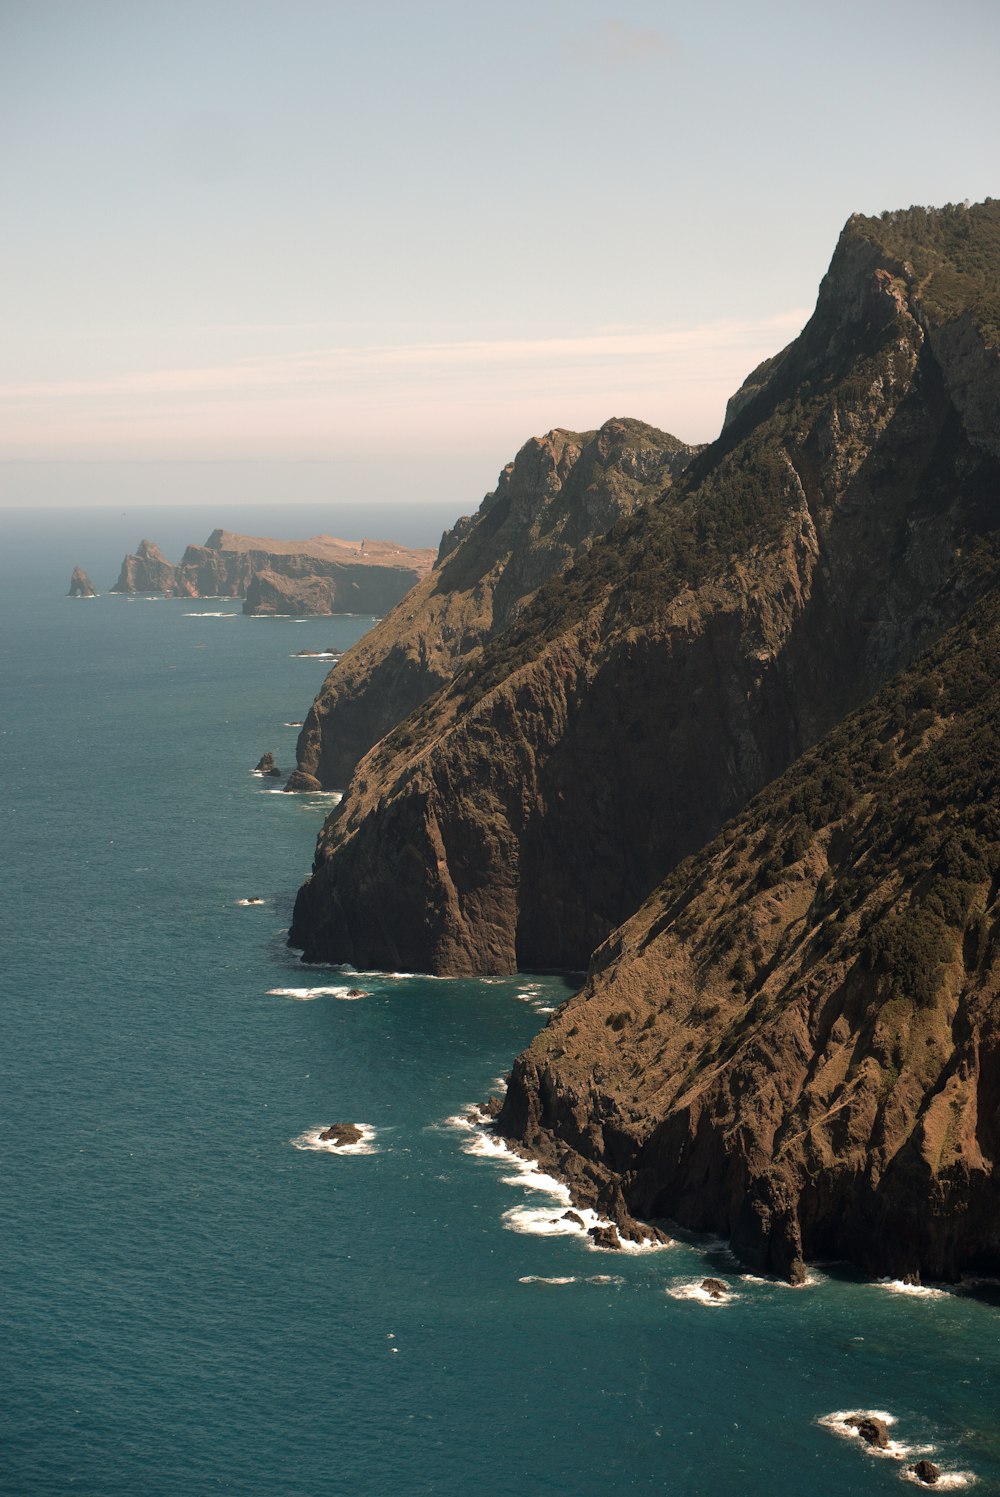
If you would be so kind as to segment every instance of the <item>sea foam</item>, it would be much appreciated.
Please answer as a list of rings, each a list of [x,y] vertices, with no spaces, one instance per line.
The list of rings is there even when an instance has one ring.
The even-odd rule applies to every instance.
[[[321,997],[329,996],[344,1001],[357,1001],[361,998],[369,996],[365,993],[360,993],[343,986],[332,986],[285,988],[276,988],[267,990],[267,996],[278,996],[300,1001],[311,1001]]]
[[[949,1297],[949,1291],[940,1288],[910,1283],[903,1280],[888,1278],[882,1278],[876,1281],[877,1286],[893,1293],[924,1299],[940,1299]]]
[[[676,1245],[670,1240],[637,1242],[622,1236],[620,1249],[605,1248],[590,1239],[590,1228],[609,1227],[613,1224],[588,1207],[575,1207],[570,1189],[561,1181],[546,1173],[535,1161],[523,1158],[492,1130],[492,1126],[478,1115],[476,1109],[470,1108],[466,1113],[454,1115],[444,1120],[443,1126],[455,1129],[466,1136],[460,1148],[468,1155],[501,1165],[508,1172],[500,1176],[502,1184],[540,1192],[548,1196],[553,1204],[545,1206],[517,1206],[502,1212],[501,1220],[507,1230],[526,1235],[543,1236],[574,1236],[582,1238],[590,1250],[635,1253],[659,1250]],[[565,1215],[571,1208],[573,1217]]]
[[[740,1297],[727,1288],[725,1296],[713,1296],[703,1286],[704,1280],[689,1280],[680,1282],[664,1291],[674,1300],[694,1302],[712,1307],[722,1307],[733,1303]]]

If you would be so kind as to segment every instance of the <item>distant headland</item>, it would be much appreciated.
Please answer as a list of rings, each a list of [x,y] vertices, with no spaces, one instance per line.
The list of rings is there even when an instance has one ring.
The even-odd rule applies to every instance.
[[[125,557],[112,593],[152,593],[188,598],[243,597],[245,615],[326,615],[336,613],[382,613],[394,606],[433,566],[434,550],[406,547],[391,541],[366,539],[352,541],[322,534],[302,541],[254,537],[216,528],[202,546],[188,545],[179,564],[172,564],[153,541],[142,539],[136,552]]]

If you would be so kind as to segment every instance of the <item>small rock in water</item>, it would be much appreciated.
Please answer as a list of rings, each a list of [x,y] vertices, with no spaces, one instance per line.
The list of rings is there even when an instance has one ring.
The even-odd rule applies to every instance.
[[[356,1144],[364,1141],[364,1136],[361,1130],[355,1123],[336,1123],[321,1131],[319,1135],[320,1140],[333,1142],[339,1147]]]
[[[728,1286],[722,1281],[716,1278],[708,1277],[702,1281],[701,1288],[704,1291],[714,1300],[718,1300],[727,1298],[729,1293]]]
[[[263,755],[258,762],[255,768],[255,773],[260,773],[276,777],[280,777],[281,773],[280,769],[276,766],[273,753],[268,752]]]
[[[606,1226],[600,1225],[591,1227],[588,1234],[593,1240],[597,1247],[620,1250],[622,1245],[617,1228],[612,1223]]]
[[[882,1450],[887,1449],[889,1443],[888,1428],[885,1421],[873,1415],[853,1415],[845,1421],[846,1425],[857,1430],[859,1436],[865,1443]]]
[[[927,1459],[922,1459],[909,1469],[923,1483],[929,1485],[937,1484],[941,1475],[940,1468]]]
[[[95,590],[87,574],[77,565],[72,574],[68,595],[72,597],[92,597],[96,596]]]
[[[366,996],[365,991],[357,988],[348,989],[346,996],[352,999],[362,998]]]
[[[568,1210],[563,1213],[562,1220],[570,1221],[581,1227],[585,1227],[584,1219],[576,1212],[572,1210]]]

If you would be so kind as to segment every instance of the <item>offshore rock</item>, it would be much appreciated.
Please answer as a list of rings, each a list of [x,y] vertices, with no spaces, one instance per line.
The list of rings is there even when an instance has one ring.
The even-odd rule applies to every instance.
[[[484,499],[477,514],[461,518],[442,538],[434,571],[350,650],[318,694],[297,743],[298,768],[287,785],[290,790],[343,788],[361,756],[457,673],[472,670],[485,644],[513,622],[545,581],[566,568],[621,518],[665,491],[697,451],[655,428],[634,420],[610,420],[597,432],[554,431],[528,442],[501,474],[496,490]]]
[[[363,1142],[364,1136],[362,1130],[352,1123],[338,1123],[332,1125],[319,1133],[320,1140],[332,1142],[339,1147],[348,1146]]]
[[[67,596],[91,598],[97,595],[95,590],[86,572],[77,565],[73,571]]]
[[[257,774],[280,777],[282,771],[277,766],[274,759],[273,753],[267,752],[258,761],[253,772]]]
[[[934,216],[849,221],[802,336],[753,376],[719,441],[693,458],[662,495],[637,506],[486,636],[475,615],[465,661],[461,616],[445,641],[453,569],[469,580],[468,600],[486,598],[491,629],[500,581],[482,587],[490,531],[517,508],[519,464],[474,526],[445,551],[434,574],[395,617],[391,639],[375,633],[340,663],[298,742],[303,788],[342,783],[359,746],[385,733],[356,766],[344,799],[320,835],[312,877],[297,900],[291,939],[307,957],[371,968],[476,973],[585,966],[591,951],[637,908],[665,874],[714,835],[721,823],[955,620],[970,601],[956,581],[967,544],[996,523],[999,367],[984,316],[950,300],[957,284],[977,307],[1000,205],[987,203],[942,237]],[[555,433],[524,456],[554,484],[578,441]],[[410,691],[415,709],[388,733],[383,703],[404,709]],[[412,610],[420,649],[409,654],[404,627]],[[785,1207],[777,1197],[759,1209],[780,1216]]]
[[[144,538],[140,543],[136,553],[127,555],[123,561],[118,579],[111,591],[115,593],[162,593],[170,597],[176,592],[176,570],[154,543]]]
[[[859,1437],[866,1443],[877,1449],[884,1450],[888,1448],[889,1443],[888,1426],[884,1420],[874,1415],[867,1414],[851,1416],[844,1421],[846,1425],[856,1429]]]

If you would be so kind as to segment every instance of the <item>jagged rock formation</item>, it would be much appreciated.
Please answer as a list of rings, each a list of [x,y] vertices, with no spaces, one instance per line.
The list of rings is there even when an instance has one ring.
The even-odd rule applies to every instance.
[[[320,836],[312,880],[300,891],[290,939],[311,959],[347,960],[359,966],[461,972],[580,966],[680,860],[704,844],[749,798],[960,616],[970,597],[956,581],[962,548],[995,525],[1000,447],[1000,361],[992,329],[1000,204],[989,203],[952,222],[921,213],[849,221],[822,285],[815,313],[798,340],[750,377],[719,440],[695,458],[665,494],[620,521],[568,570],[558,574],[461,668],[359,762],[348,792]],[[453,553],[460,562],[473,531]]]
[[[202,547],[188,546],[178,566],[172,566],[153,543],[143,540],[136,555],[126,557],[114,592],[161,592],[169,596],[205,597],[246,597],[244,613],[299,614],[342,612],[385,612],[431,569],[433,552],[400,546],[390,541],[347,541],[323,535],[304,541],[286,541],[247,536],[217,528]]]
[[[463,517],[442,539],[435,568],[392,612],[358,642],[326,680],[305,722],[297,747],[298,766],[287,787],[292,791],[343,788],[360,757],[453,676],[456,670],[471,668],[486,643],[509,625],[545,581],[586,551],[617,520],[666,490],[697,450],[642,422],[612,419],[598,431],[582,434],[558,429],[528,442],[501,474],[496,490],[485,497],[476,516]]]
[[[993,590],[925,657],[797,762],[696,856],[681,865],[595,954],[587,983],[517,1060],[497,1127],[572,1182],[579,1201],[615,1201],[621,1231],[631,1217],[669,1216],[693,1228],[725,1233],[745,1262],[797,1281],[808,1259],[847,1259],[876,1274],[953,1279],[964,1271],[1000,1271],[1000,804],[1000,560],[995,552],[962,582],[973,591],[992,575]]]
[[[175,590],[175,569],[155,543],[143,538],[135,554],[128,555],[124,558],[118,579],[111,591],[115,593],[163,593],[172,595]]]
[[[83,597],[88,598],[98,596],[86,572],[77,565],[73,571],[67,596],[74,597]]]

